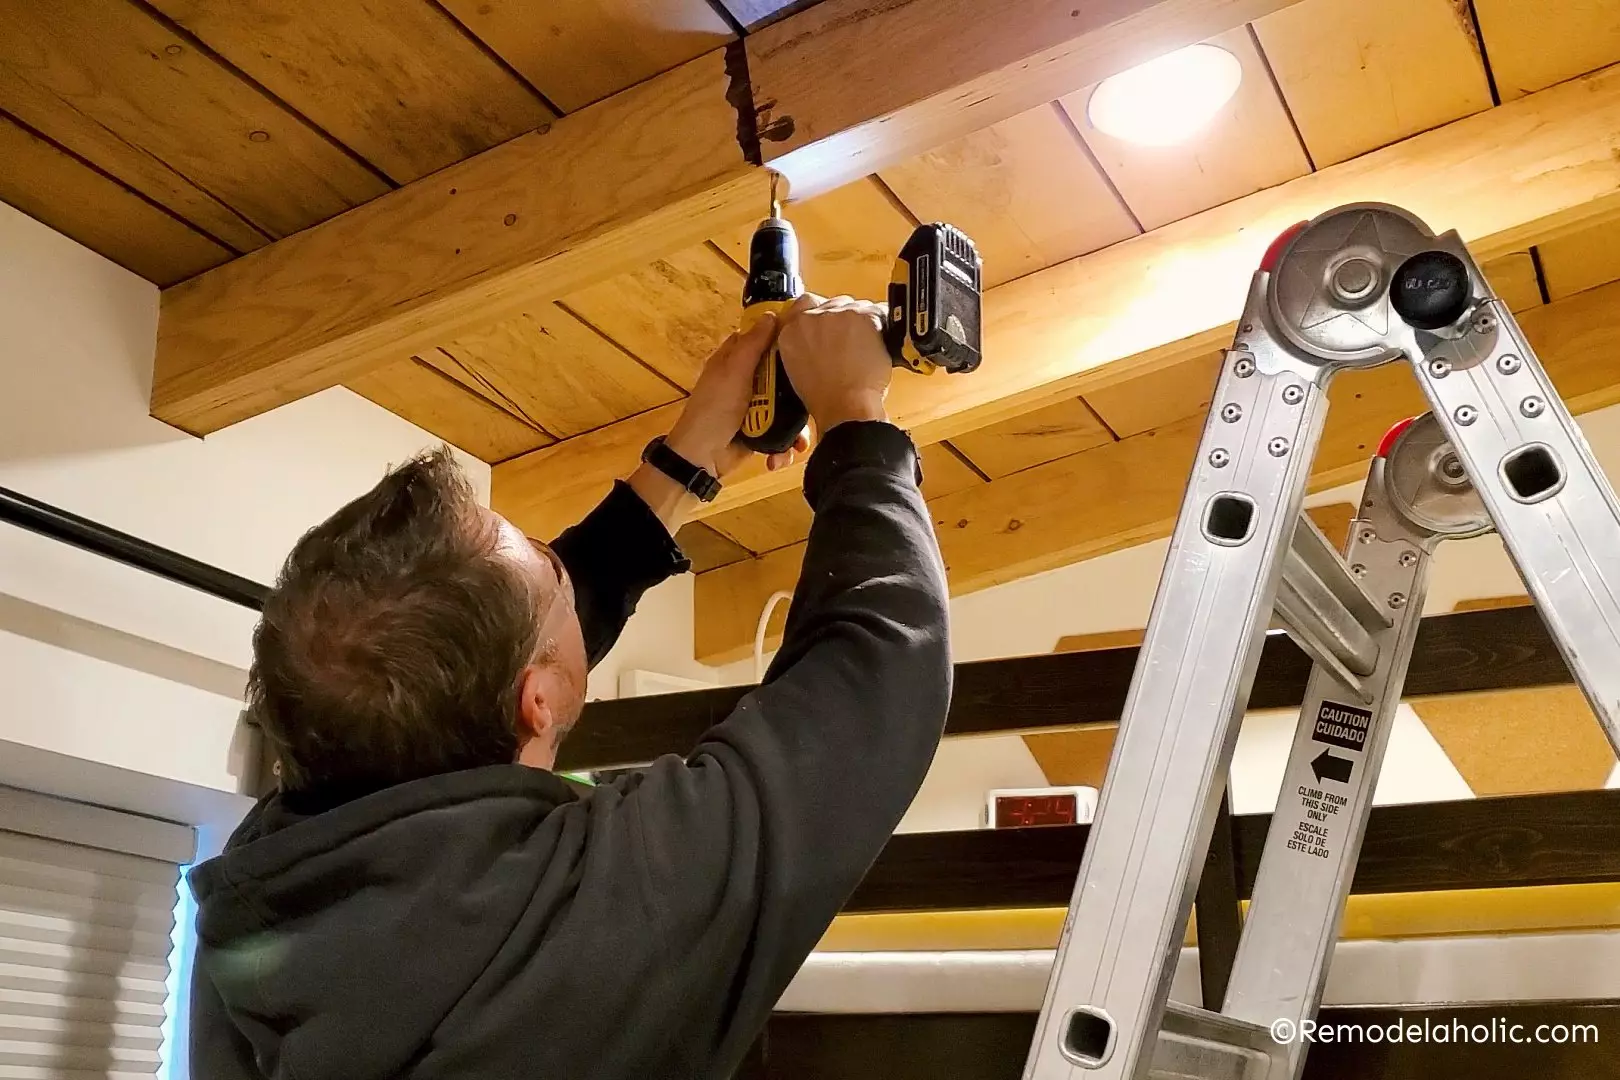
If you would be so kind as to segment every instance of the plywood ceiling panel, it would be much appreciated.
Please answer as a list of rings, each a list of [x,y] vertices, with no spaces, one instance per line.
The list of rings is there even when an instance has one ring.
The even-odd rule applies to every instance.
[[[684,389],[691,390],[710,354],[738,324],[743,275],[731,261],[707,245],[700,245],[665,257],[643,269],[608,280],[563,298],[563,305]]]
[[[1189,417],[1206,413],[1214,391],[1224,353],[1217,351],[1194,359],[1146,373],[1088,392],[1084,398],[1104,422],[1122,439]]]
[[[977,469],[993,479],[1113,441],[1110,431],[1081,399],[1074,398],[956,437],[951,442]]]
[[[1615,221],[1537,245],[1550,299],[1557,300],[1620,278],[1620,221]]]
[[[1350,522],[1354,520],[1358,510],[1357,506],[1348,502],[1339,502],[1307,508],[1306,512],[1336,551],[1344,553],[1348,539]]]
[[[228,260],[233,253],[79,159],[0,114],[0,200],[158,285],[172,284]]]
[[[1310,172],[1310,165],[1259,52],[1246,26],[1210,39],[1209,43],[1230,51],[1242,64],[1243,79],[1235,95],[1206,128],[1184,143],[1165,147],[1140,146],[1107,135],[1091,125],[1086,110],[1092,87],[1065,96],[1060,102],[1142,226],[1151,229]]]
[[[1481,270],[1493,289],[1514,313],[1525,310],[1542,304],[1541,287],[1535,264],[1535,260],[1529,252],[1515,252],[1483,264]]]
[[[692,573],[702,573],[746,559],[751,555],[748,551],[702,522],[690,522],[680,529],[676,537],[677,543],[691,562]]]
[[[945,443],[938,443],[920,448],[919,453],[923,474],[921,490],[925,499],[932,499],[953,493],[985,482],[984,478]]]
[[[1527,594],[1510,594],[1485,597],[1478,597],[1460,600],[1453,605],[1452,612],[1465,612],[1530,606],[1532,602]]]
[[[554,440],[544,432],[492,404],[439,371],[416,359],[406,359],[350,380],[346,386],[380,406],[485,461],[498,461],[551,444]]]
[[[1375,451],[1385,432],[1399,420],[1427,411],[1428,405],[1409,367],[1404,364],[1387,364],[1377,368],[1345,372],[1335,377],[1329,388],[1329,410],[1314,465],[1316,473],[1335,468],[1353,470],[1353,475],[1338,479],[1341,483],[1365,478],[1367,457]]]
[[[566,438],[654,408],[680,397],[679,390],[556,305],[544,305],[478,333],[465,336],[422,358],[440,371],[557,437]]]
[[[783,211],[798,232],[806,287],[812,292],[828,297],[843,294],[880,301],[886,299],[888,282],[900,248],[913,230],[913,224],[872,178],[866,178],[806,201],[789,203]],[[724,237],[716,238],[718,244],[738,265],[746,266],[753,224]],[[761,207],[762,217],[769,207]]]
[[[556,117],[531,87],[487,53],[460,25],[432,3],[358,0],[151,0],[152,4],[224,58],[399,183],[406,183],[536,127]]]
[[[1102,787],[1118,729],[1117,724],[1075,730],[1024,735],[1023,740],[1051,785]]]
[[[1412,706],[1477,797],[1601,789],[1615,766],[1615,755],[1578,687],[1564,686],[1424,699]]]
[[[562,110],[569,113],[718,47],[733,37],[728,26],[705,0],[545,0],[541,2],[495,2],[491,0],[440,0],[444,7]]]
[[[813,516],[808,503],[800,491],[792,490],[704,520],[723,535],[756,554],[771,551],[807,539]]]
[[[1466,4],[1448,0],[1305,0],[1256,20],[1253,27],[1316,167],[1322,168],[1492,106],[1489,86]]]
[[[127,0],[79,0],[39,3],[29,0],[0,0],[0,108],[110,174],[123,177],[131,160],[147,156],[233,212],[260,233],[277,238],[323,220],[389,190],[386,182],[253,84],[245,80],[145,10]],[[192,211],[207,211],[206,200],[188,194],[177,179],[163,184],[162,169],[145,162],[131,170],[130,184],[232,246],[247,250],[242,224],[232,227],[217,208],[203,220],[191,219]]]
[[[1505,102],[1620,61],[1620,6],[1612,0],[1473,0],[1499,96]]]
[[[975,241],[983,258],[985,284],[990,287],[1097,249],[1139,233],[1136,224],[1055,104],[1049,103],[884,170],[880,176],[918,219],[953,223]]]

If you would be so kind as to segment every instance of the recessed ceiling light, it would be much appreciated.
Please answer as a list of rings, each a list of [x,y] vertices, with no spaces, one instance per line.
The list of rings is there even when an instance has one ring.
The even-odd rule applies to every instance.
[[[1097,129],[1124,141],[1151,146],[1167,146],[1182,142],[1207,125],[1237,91],[1243,77],[1240,60],[1226,50],[1210,44],[1194,44],[1102,80],[1092,93],[1086,110],[1090,121]]]

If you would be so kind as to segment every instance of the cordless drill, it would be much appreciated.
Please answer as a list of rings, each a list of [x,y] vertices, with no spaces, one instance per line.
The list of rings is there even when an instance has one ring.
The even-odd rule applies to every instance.
[[[805,290],[800,269],[799,249],[795,230],[781,215],[773,183],[770,216],[759,224],[751,238],[749,268],[742,295],[744,309],[740,328],[745,332],[767,313],[780,316]],[[808,416],[804,403],[789,382],[779,350],[773,344],[756,369],[749,402],[738,438],[746,447],[760,453],[777,453],[790,448],[804,427]]]
[[[971,372],[981,361],[982,263],[972,239],[948,224],[920,224],[900,251],[888,289],[888,311],[883,336],[893,364],[921,374]],[[796,233],[783,217],[773,189],[771,216],[760,223],[751,239],[749,269],[743,292],[743,330],[754,324],[765,312],[781,313],[804,291]],[[789,381],[779,351],[773,346],[756,370],[749,403],[738,439],[746,447],[760,453],[778,453],[790,448],[808,420],[807,409]]]

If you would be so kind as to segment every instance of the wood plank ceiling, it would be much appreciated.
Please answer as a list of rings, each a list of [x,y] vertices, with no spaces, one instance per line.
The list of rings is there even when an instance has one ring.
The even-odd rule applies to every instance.
[[[808,3],[776,0],[351,0],[0,0],[0,198],[163,286],[193,276],[671,68]],[[917,220],[952,220],[976,238],[995,286],[1620,60],[1620,3],[1604,0],[1306,0],[1212,40],[1240,60],[1245,76],[1236,99],[1199,136],[1174,147],[1136,147],[1096,130],[1087,117],[1089,86],[789,209],[805,249],[807,283],[818,292],[880,295],[896,250]],[[352,379],[349,388],[490,462],[500,462],[678,402],[693,385],[705,357],[735,323],[747,231],[703,243]],[[929,498],[946,498],[1038,465],[1196,417],[1206,408],[1217,359],[1214,354],[1043,406],[924,450]],[[1492,279],[1519,309],[1620,279],[1620,223],[1558,238],[1493,263]],[[704,572],[803,541],[810,515],[794,492],[728,511],[688,527],[681,539]]]

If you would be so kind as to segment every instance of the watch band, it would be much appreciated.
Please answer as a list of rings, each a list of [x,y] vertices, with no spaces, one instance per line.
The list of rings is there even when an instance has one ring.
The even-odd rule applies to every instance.
[[[722,486],[718,478],[694,464],[667,446],[664,435],[653,439],[643,451],[641,460],[652,466],[691,493],[704,503],[712,502],[720,493]]]

